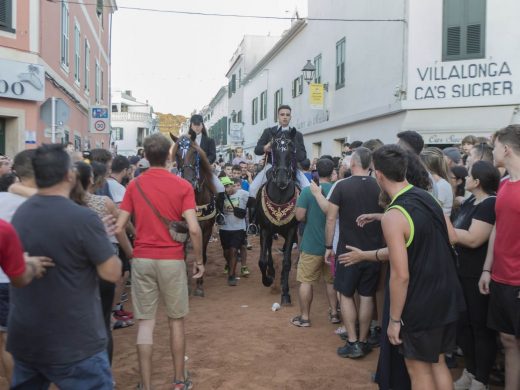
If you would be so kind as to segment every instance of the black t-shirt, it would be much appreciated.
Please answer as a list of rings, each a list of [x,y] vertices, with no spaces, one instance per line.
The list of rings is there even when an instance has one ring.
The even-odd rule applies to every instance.
[[[69,199],[59,196],[45,196],[35,195],[19,207],[13,218],[12,223],[20,237],[25,251],[31,255],[46,256],[54,261],[56,267],[48,269],[44,277],[32,281],[27,287],[11,289],[11,308],[8,325],[9,335],[7,347],[16,359],[30,363],[61,364],[79,361],[105,350],[107,339],[101,306],[96,266],[109,259],[113,254],[113,250],[104,227],[98,216],[88,208],[77,205]]]
[[[438,202],[427,191],[411,186],[398,194],[390,205],[387,210],[396,208],[404,214],[410,222],[410,237],[407,243],[409,278],[406,300],[402,314],[404,329],[411,332],[433,329],[456,321],[460,312],[464,310],[465,306],[455,264],[455,255],[450,244],[443,212]]]
[[[496,197],[494,196],[485,199],[475,206],[475,197],[473,195],[461,205],[458,215],[453,224],[455,228],[469,230],[473,219],[481,221],[493,225],[495,224],[495,205]],[[477,248],[470,248],[459,245],[455,246],[458,256],[458,272],[460,276],[477,278],[481,275],[487,252],[488,243],[487,241]]]
[[[361,228],[356,224],[356,218],[362,214],[373,213],[382,213],[383,209],[378,204],[380,189],[375,179],[368,176],[352,176],[337,182],[329,199],[331,202],[339,207],[339,239],[337,249],[338,255],[346,252],[345,245],[353,246],[365,250],[372,250],[384,247],[383,238],[380,222],[373,222]]]

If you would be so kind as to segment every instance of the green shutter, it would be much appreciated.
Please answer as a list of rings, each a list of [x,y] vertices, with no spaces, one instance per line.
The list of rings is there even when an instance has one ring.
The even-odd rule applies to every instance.
[[[12,2],[12,0],[0,0],[0,29],[10,29],[11,27]]]
[[[485,34],[486,4],[486,0],[444,0],[443,19],[443,61],[479,58],[484,58]]]

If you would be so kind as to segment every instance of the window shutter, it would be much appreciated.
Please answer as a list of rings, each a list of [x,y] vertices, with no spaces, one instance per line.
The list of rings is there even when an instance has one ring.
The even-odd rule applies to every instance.
[[[466,50],[464,54],[473,57],[484,57],[484,32],[486,13],[486,0],[466,0],[466,11],[467,17],[465,29],[466,37]]]
[[[298,93],[300,96],[303,92],[303,75],[301,75],[299,79],[299,84]]]
[[[0,26],[3,27],[11,27],[11,21],[10,23],[11,15],[11,1],[13,0],[0,0]]]
[[[444,0],[444,43],[443,47],[444,51],[443,55],[444,59],[452,59],[456,58],[462,54],[461,50],[462,48],[462,30],[464,23],[464,13],[466,0]]]

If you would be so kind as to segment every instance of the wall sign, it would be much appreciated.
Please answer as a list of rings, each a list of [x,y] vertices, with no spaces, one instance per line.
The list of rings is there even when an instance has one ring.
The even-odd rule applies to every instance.
[[[433,66],[418,67],[415,71],[415,80],[417,85],[411,89],[409,98],[414,100],[441,99],[452,99],[476,97],[509,96],[514,94],[513,73],[510,66],[507,61],[499,62],[490,61],[481,63],[445,63]]]
[[[35,101],[43,101],[45,98],[45,74],[43,66],[39,65],[22,62],[0,59],[0,98],[8,98]]]

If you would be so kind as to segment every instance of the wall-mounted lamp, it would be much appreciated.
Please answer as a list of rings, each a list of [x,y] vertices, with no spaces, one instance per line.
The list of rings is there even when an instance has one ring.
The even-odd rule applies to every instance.
[[[310,60],[307,60],[307,62],[303,68],[302,71],[304,80],[309,84],[314,80],[316,69],[315,67]]]

